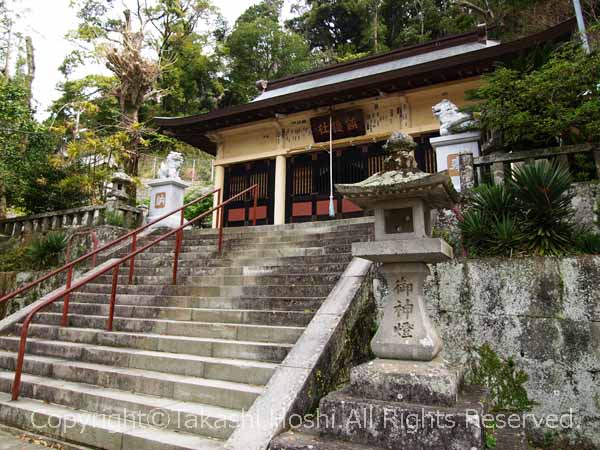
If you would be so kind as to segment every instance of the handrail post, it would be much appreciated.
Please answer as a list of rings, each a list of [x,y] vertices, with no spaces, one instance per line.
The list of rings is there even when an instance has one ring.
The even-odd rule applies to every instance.
[[[17,359],[15,369],[15,374],[13,383],[12,388],[12,401],[18,400],[20,392],[21,379],[25,353],[26,348],[26,344],[29,326],[32,317],[31,313],[25,320],[22,327],[20,339]]]
[[[111,332],[113,328],[114,310],[115,310],[116,298],[117,289],[120,264],[115,266],[113,270],[112,281],[111,294],[110,301],[108,322],[107,327],[107,331]]]
[[[128,284],[132,285],[133,281],[135,268],[135,255],[131,257],[130,262],[129,273]],[[131,251],[132,253],[136,251],[137,249],[137,234],[132,235],[132,246]]]
[[[69,303],[70,299],[70,295],[68,292],[64,297],[63,308],[63,312],[61,322],[61,327],[67,327],[68,325]],[[66,288],[67,292],[71,288],[73,273],[73,268],[72,264],[69,268],[67,273]]]
[[[259,187],[257,184],[254,189],[254,196],[253,215],[253,226],[256,226],[257,220],[257,204],[259,191]]]
[[[179,230],[176,235],[176,239],[174,256],[173,271],[172,284],[175,285],[177,284],[177,279],[178,265],[179,255],[181,250],[182,238],[182,232],[183,231]]]
[[[224,208],[222,205],[219,210],[219,223],[218,244],[218,253],[220,254],[222,253],[223,241],[223,235],[224,213]]]
[[[99,245],[99,241],[97,237],[97,233],[94,229],[91,233],[93,249],[92,264],[93,268],[97,267],[96,266],[97,258],[97,252]]]

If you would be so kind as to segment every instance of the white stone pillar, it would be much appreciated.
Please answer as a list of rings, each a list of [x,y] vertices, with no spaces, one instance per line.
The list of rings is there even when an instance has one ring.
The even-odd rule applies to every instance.
[[[472,153],[474,158],[480,157],[480,149],[479,142],[481,135],[480,131],[475,131],[437,137],[430,139],[430,143],[435,150],[436,154],[437,168],[438,172],[448,170],[454,186],[457,191],[461,190],[460,182],[459,159],[459,155],[463,153]]]
[[[216,165],[214,168],[215,172],[214,179],[214,189],[221,189],[221,199],[225,200],[223,191],[224,189],[224,166]],[[215,228],[217,227],[217,218],[220,211],[214,211],[213,214],[212,227]],[[214,193],[213,208],[217,206],[219,202],[219,198],[218,193]]]
[[[285,224],[286,198],[286,171],[287,173],[286,158],[283,154],[276,157],[275,178],[274,211],[274,224],[277,225]]]
[[[150,209],[147,221],[150,222],[168,213],[176,210],[180,208],[184,205],[184,196],[185,190],[190,185],[178,179],[169,178],[167,179],[160,179],[154,180],[148,183],[150,190]],[[181,223],[181,217],[180,213],[175,213],[153,225],[152,228],[159,227],[178,228]]]

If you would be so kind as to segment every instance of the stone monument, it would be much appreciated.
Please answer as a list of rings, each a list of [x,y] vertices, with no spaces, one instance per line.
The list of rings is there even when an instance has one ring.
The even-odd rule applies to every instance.
[[[436,153],[436,159],[438,171],[447,171],[456,190],[460,191],[459,155],[462,153],[472,153],[474,158],[480,156],[480,147],[479,143],[481,136],[481,132],[471,130],[477,125],[471,115],[460,111],[456,105],[446,98],[432,108],[433,115],[440,121],[440,137],[430,139],[430,142]]]
[[[183,160],[183,156],[177,152],[170,152],[165,160],[161,165],[158,174],[159,178],[148,183],[150,190],[150,206],[147,221],[150,222],[168,213],[176,210],[180,208],[184,205],[184,199],[185,189],[190,186],[181,179],[179,173]],[[161,227],[176,228],[181,225],[181,218],[180,214],[173,214],[173,215],[153,225],[153,227]]]
[[[384,171],[356,184],[335,186],[339,192],[359,206],[375,212],[375,241],[353,243],[353,255],[380,263],[387,287],[381,323],[371,343],[376,359],[352,369],[350,386],[322,399],[319,412],[328,420],[320,425],[320,433],[354,443],[390,449],[433,450],[480,450],[484,448],[482,389],[461,390],[462,378],[461,370],[451,366],[440,356],[442,341],[429,316],[423,297],[423,284],[429,272],[427,264],[449,260],[453,255],[451,247],[441,239],[431,237],[430,209],[451,207],[459,199],[446,172],[430,175],[419,170],[414,159],[415,141],[404,133],[395,133],[386,144],[387,156]]]

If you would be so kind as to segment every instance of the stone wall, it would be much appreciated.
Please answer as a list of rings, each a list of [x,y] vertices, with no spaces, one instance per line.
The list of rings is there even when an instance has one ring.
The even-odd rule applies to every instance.
[[[572,189],[575,193],[572,204],[576,212],[575,215],[575,223],[580,224],[584,224],[593,227],[598,219],[596,211],[598,199],[600,195],[600,183],[594,182],[582,182],[580,183],[573,183]]]
[[[432,315],[444,338],[446,356],[453,360],[465,360],[470,350],[488,342],[501,357],[513,357],[519,367],[528,372],[529,380],[526,385],[530,398],[537,403],[532,412],[538,416],[569,413],[573,409],[575,427],[567,433],[572,443],[590,442],[593,448],[600,448],[600,292],[597,287],[600,280],[600,256],[587,257],[503,259],[499,258],[462,260],[432,266],[432,273],[426,289],[427,301]],[[383,289],[381,281],[376,280],[376,288]]]

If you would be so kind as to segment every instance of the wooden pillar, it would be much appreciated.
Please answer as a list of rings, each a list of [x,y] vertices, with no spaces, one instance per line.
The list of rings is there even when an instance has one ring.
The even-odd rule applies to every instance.
[[[275,177],[274,222],[275,225],[285,224],[286,202],[286,179],[287,163],[285,155],[280,155],[276,157]]]
[[[215,175],[214,188],[221,188],[221,199],[225,200],[223,191],[224,187],[224,174],[225,170],[223,166],[219,165],[215,167]],[[212,227],[216,229],[217,223],[217,214],[221,211],[214,211],[213,214]],[[219,200],[218,193],[214,193],[213,204],[215,206],[218,206]]]

